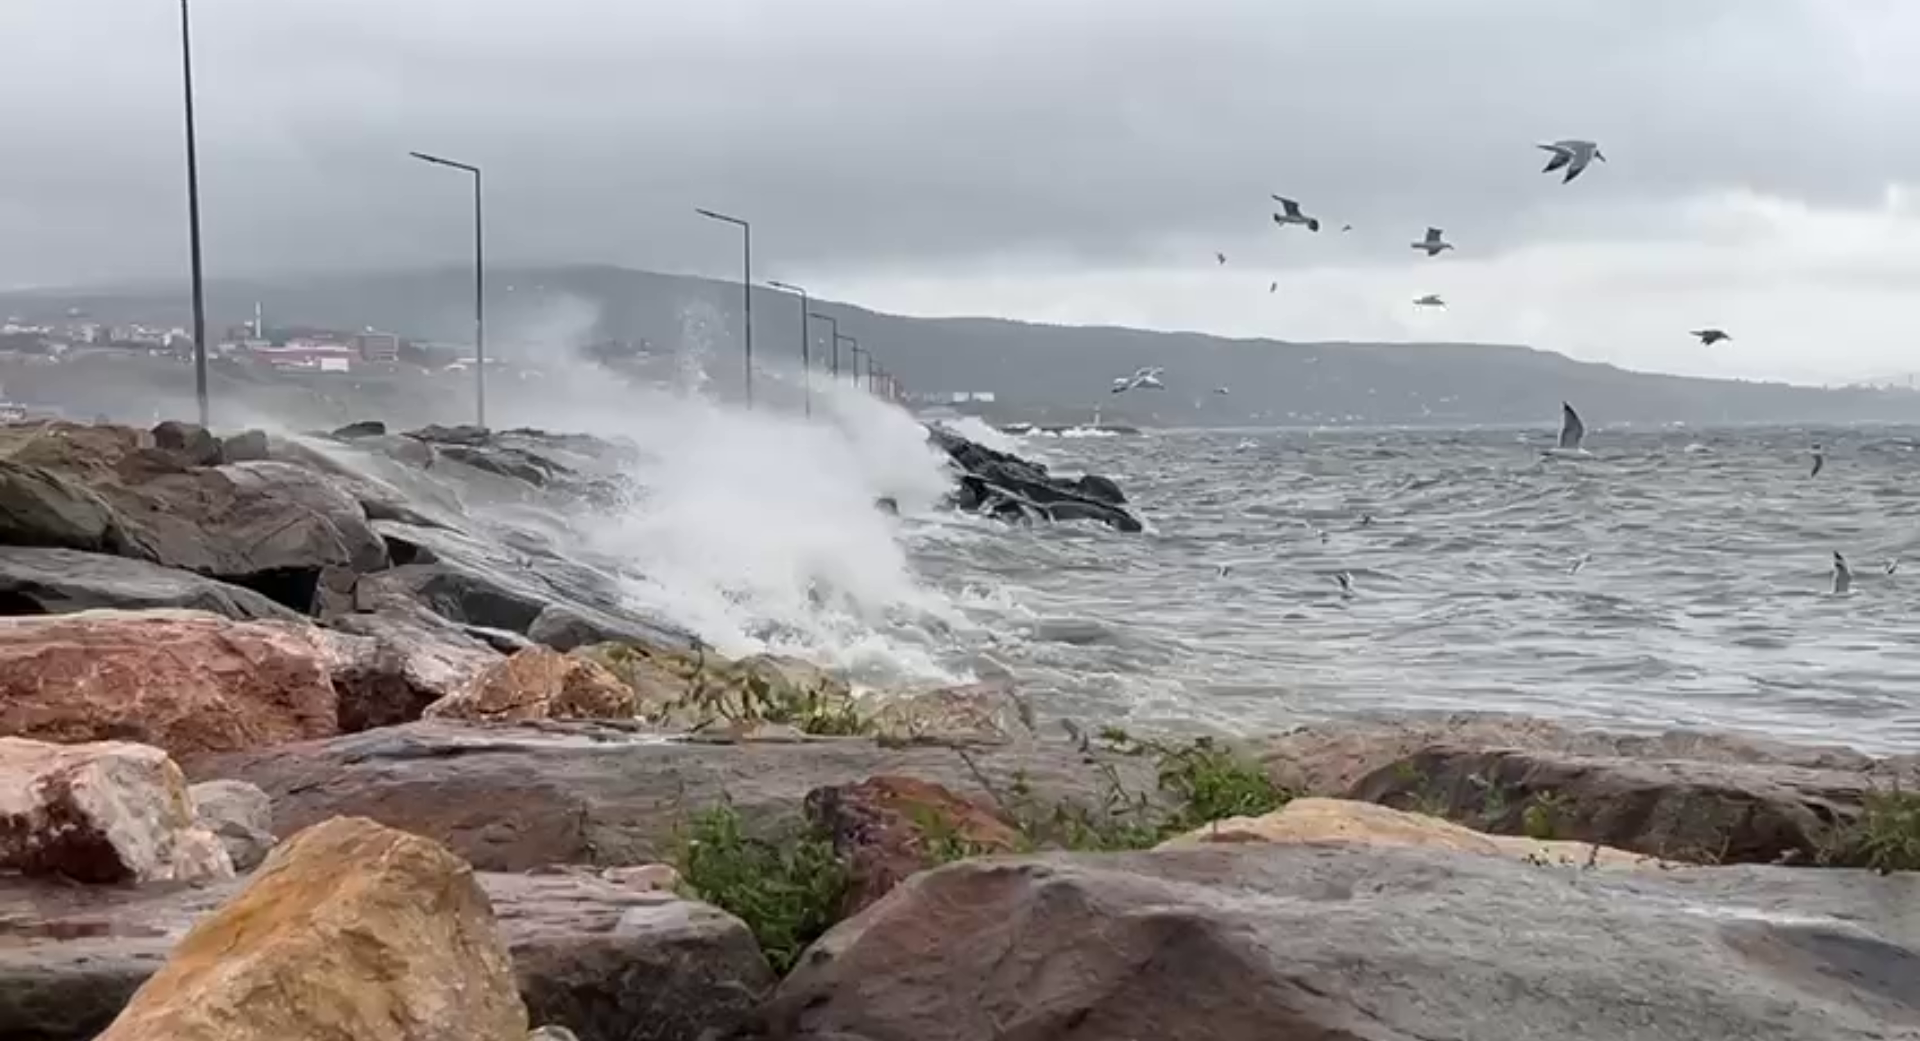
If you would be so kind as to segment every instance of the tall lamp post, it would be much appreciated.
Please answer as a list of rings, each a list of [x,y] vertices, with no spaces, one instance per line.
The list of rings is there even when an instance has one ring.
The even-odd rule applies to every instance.
[[[181,0],[182,69],[183,73],[188,201],[190,228],[190,254],[194,347],[195,385],[199,423],[204,428],[210,424],[206,346],[206,330],[196,129],[191,50],[191,24],[188,0]]]
[[[796,285],[776,280],[769,280],[768,285],[779,289],[798,294],[801,304],[802,332],[803,390],[804,413],[810,417],[811,409],[810,383],[811,379],[810,352],[810,300],[806,290]]]
[[[814,319],[821,320],[829,323],[832,335],[831,366],[832,377],[837,380],[839,368],[839,352],[838,345],[841,338],[837,328],[837,317],[817,312],[812,312],[810,316]]]
[[[745,398],[747,406],[751,410],[753,403],[753,378],[752,263],[751,234],[750,223],[742,219],[713,211],[696,208],[696,213],[707,218],[739,227],[743,233],[744,248],[742,281],[745,316]]]
[[[851,381],[857,388],[861,379],[861,356],[866,353],[863,349],[859,347],[857,339],[849,337],[853,344],[850,349],[852,354]]]
[[[453,169],[471,174],[473,180],[474,206],[474,299],[476,391],[476,422],[482,428],[486,428],[484,290],[484,237],[482,173],[479,167],[420,152],[410,152],[411,157],[424,162]]]

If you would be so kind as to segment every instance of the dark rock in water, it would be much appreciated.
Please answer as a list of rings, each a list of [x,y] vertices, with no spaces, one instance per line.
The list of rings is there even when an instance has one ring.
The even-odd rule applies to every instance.
[[[687,812],[728,798],[752,829],[797,827],[807,795],[820,787],[857,784],[878,774],[920,778],[972,798],[991,798],[969,765],[949,748],[924,745],[889,747],[870,739],[714,743],[670,741],[620,726],[582,722],[483,727],[426,721],[329,740],[297,743],[252,752],[194,757],[181,764],[194,779],[235,778],[256,783],[274,799],[276,833],[287,834],[336,815],[361,815],[441,841],[482,870],[520,871],[553,863],[630,864],[671,858],[684,834]],[[1112,789],[1103,767],[1111,766],[1128,792],[1155,790],[1154,763],[1123,755],[1096,766],[1066,744],[982,745],[970,753],[973,764],[1003,793],[1022,776],[1038,806],[1067,801],[1098,809]]]
[[[1242,1041],[1450,1038],[1495,1041],[1847,1041],[1920,1036],[1920,919],[1901,911],[1920,901],[1920,878],[1777,867],[1592,872],[1481,855],[1379,845],[1295,845],[971,860],[915,876],[865,913],[838,926],[810,949],[767,1007],[769,1036],[790,1040],[992,1041],[1006,1037]]]
[[[330,436],[337,439],[349,440],[367,437],[378,437],[388,434],[385,422],[374,420],[368,420],[348,424],[332,431]]]
[[[1120,505],[1126,500],[1111,480],[1091,475],[1072,481],[1052,476],[1043,465],[982,446],[935,424],[928,428],[930,441],[943,450],[962,475],[954,501],[960,509],[983,513],[1010,521],[1046,520],[1093,520],[1127,533],[1143,531],[1143,523]]]
[[[251,590],[189,572],[128,558],[63,549],[0,545],[0,615],[60,614],[105,608],[132,610],[179,608],[207,611],[237,620],[274,619],[292,621],[299,617],[295,612]]]
[[[260,461],[272,458],[270,438],[261,430],[248,430],[223,439],[221,443],[221,455],[224,462],[231,463]]]
[[[155,426],[151,432],[156,447],[175,456],[182,464],[190,466],[215,466],[223,462],[221,441],[206,429],[197,425],[174,421],[166,421]]]
[[[712,907],[582,874],[504,875],[477,874],[512,957],[517,987],[534,1022],[567,1023],[582,1041],[686,1041],[739,1036],[775,980],[746,925]],[[0,1031],[0,1037],[22,1041],[84,1041],[102,1033],[190,928],[241,891],[245,879],[196,887],[74,888],[0,877]]]
[[[1112,505],[1124,505],[1128,502],[1117,483],[1103,476],[1088,474],[1079,478],[1075,485],[1082,493],[1090,497]]]
[[[522,480],[537,486],[545,486],[556,471],[566,472],[565,468],[527,452],[503,446],[491,446],[485,449],[461,444],[452,444],[439,449],[439,456],[501,476]]]

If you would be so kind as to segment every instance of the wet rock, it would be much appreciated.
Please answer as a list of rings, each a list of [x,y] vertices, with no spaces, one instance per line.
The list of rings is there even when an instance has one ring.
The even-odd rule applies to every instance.
[[[354,1037],[425,1041],[521,1041],[528,1033],[527,1015],[489,902],[466,863],[430,841],[359,819],[341,818],[296,834],[273,853],[247,886],[183,937],[159,972],[145,982],[99,1041],[169,1041],[184,1038],[284,1041]]]
[[[53,616],[0,618],[0,733],[68,743],[119,739],[153,745],[177,755],[247,749],[336,734],[339,702],[329,676],[333,654],[322,633],[307,626],[273,622],[240,622],[197,611],[126,612],[103,610]]]
[[[41,467],[26,466],[0,460],[0,543],[14,546],[57,547],[148,559],[151,555],[128,529],[119,515],[100,497],[77,481]]]
[[[1240,817],[1219,821],[1164,843],[1160,848],[1182,848],[1212,844],[1345,844],[1429,848],[1486,856],[1502,856],[1538,864],[1575,865],[1592,868],[1671,869],[1675,866],[1650,857],[1594,844],[1483,834],[1443,819],[1364,802],[1308,797],[1293,800],[1281,810],[1258,817]]]
[[[234,866],[214,835],[195,821],[184,775],[160,749],[120,742],[61,745],[0,736],[0,871],[16,871],[29,876],[56,876],[84,883],[108,884],[206,880],[233,877]]]
[[[689,644],[686,635],[673,630],[635,620],[618,619],[606,613],[578,605],[548,604],[526,630],[527,638],[563,653],[582,647],[610,642],[659,645],[684,648]]]
[[[261,863],[277,842],[272,832],[272,808],[270,798],[256,786],[240,781],[216,780],[193,785],[190,794],[197,823],[215,836],[224,848],[235,869],[241,872],[250,871]]]
[[[1122,855],[1070,855],[961,863],[916,876],[867,912],[838,926],[811,949],[769,1005],[769,1037],[799,1041],[852,1038],[977,1041],[1006,1037],[1011,1023],[1022,1037],[1201,1039],[1352,1038],[1618,1039],[1624,1041],[1855,1041],[1902,1036],[1920,1027],[1920,922],[1884,912],[1920,899],[1920,879],[1769,868],[1660,872],[1591,872],[1431,849],[1282,845],[1258,850],[1222,847]]]
[[[499,651],[450,622],[412,604],[402,604],[373,613],[340,615],[329,620],[330,627],[362,638],[342,642],[342,653],[330,674],[339,699],[338,721],[341,732],[354,732],[419,720],[429,706],[466,688],[481,672],[501,660]]]
[[[11,615],[60,614],[107,608],[124,610],[181,609],[204,611],[236,620],[296,620],[301,616],[254,591],[184,571],[124,557],[66,549],[0,546],[0,613]]]
[[[619,887],[591,879],[544,878],[543,887],[560,895],[576,888],[593,894],[592,898],[564,897],[573,914],[535,908],[546,920],[540,930],[518,929],[511,948],[531,1020],[565,1024],[583,1041],[623,1041],[634,1038],[683,1041],[736,1036],[752,1022],[760,1000],[771,991],[775,979],[751,934],[740,921],[714,908],[661,893]],[[516,924],[503,912],[503,925],[514,933]]]
[[[573,656],[604,667],[636,692],[636,715],[666,728],[685,731],[763,724],[788,725],[810,733],[845,735],[867,729],[846,681],[810,663],[798,659],[765,654],[734,660],[712,651],[636,642],[600,644],[575,650]]]
[[[1877,782],[1871,774],[1786,766],[1595,756],[1436,744],[1374,771],[1353,785],[1354,798],[1398,806],[1421,805],[1486,831],[1603,844],[1663,858],[1696,863],[1816,862],[1838,829],[1852,822]]]
[[[406,438],[437,445],[452,445],[476,447],[488,444],[493,436],[487,428],[469,424],[462,424],[449,427],[438,424],[431,424],[425,427],[403,434]]]
[[[564,1027],[549,1025],[533,1031],[529,1036],[528,1041],[581,1041],[576,1034]]]
[[[463,689],[426,708],[425,718],[490,722],[524,722],[534,720],[592,719],[631,720],[635,715],[635,692],[611,672],[591,661],[565,656],[548,648],[535,647],[489,666]]]
[[[267,434],[263,431],[255,429],[242,432],[222,439],[220,446],[220,456],[225,462],[236,463],[268,460],[272,457],[271,444]]]
[[[351,423],[333,430],[330,436],[337,439],[348,440],[369,437],[378,437],[387,435],[387,428],[384,422],[374,420]]]
[[[630,728],[582,722],[480,727],[425,721],[401,727],[247,753],[201,757],[187,764],[193,777],[232,777],[256,783],[273,797],[277,832],[284,834],[336,814],[364,815],[442,841],[484,870],[523,871],[560,862],[612,866],[672,860],[690,815],[728,798],[749,829],[783,829],[802,823],[804,797],[819,787],[854,784],[878,775],[918,777],[969,797],[996,800],[980,781],[984,776],[1003,798],[1022,780],[1036,805],[1103,806],[1111,788],[1107,768],[1129,793],[1155,791],[1153,763],[1130,756],[1092,762],[1070,746],[1032,743],[985,746],[969,750],[972,767],[949,747],[840,738],[776,742],[671,741]]]
[[[202,426],[175,421],[165,421],[154,427],[152,433],[155,447],[176,457],[183,466],[216,466],[223,462],[221,441]]]
[[[519,990],[533,1022],[570,1025],[584,1041],[693,1041],[734,1036],[775,981],[745,926],[718,911],[664,894],[627,888],[586,876],[482,874],[476,875],[510,951]],[[78,889],[0,877],[0,921],[7,925],[0,947],[0,1037],[30,1041],[88,1041],[101,1032],[194,924],[215,914],[242,889],[236,880],[192,888]]]
[[[809,819],[831,838],[835,849],[849,864],[850,883],[840,915],[847,918],[873,904],[911,875],[961,857],[1015,852],[1023,847],[1020,833],[984,805],[937,784],[902,776],[881,776],[852,785],[823,787],[808,794],[805,805]]]
[[[1102,477],[1071,481],[1050,475],[1044,466],[978,444],[937,425],[928,428],[930,442],[945,453],[960,475],[959,490],[954,500],[960,508],[1010,520],[1093,520],[1124,532],[1139,532],[1145,526],[1121,505],[1124,501],[1116,485]]]

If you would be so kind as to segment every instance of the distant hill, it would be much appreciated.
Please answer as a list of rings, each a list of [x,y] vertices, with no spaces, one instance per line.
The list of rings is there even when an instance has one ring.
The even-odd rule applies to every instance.
[[[1463,344],[1294,343],[1112,328],[1052,326],[985,318],[923,319],[881,314],[845,304],[815,301],[815,309],[831,315],[914,391],[992,391],[996,418],[1081,420],[1098,405],[1108,420],[1167,425],[1252,425],[1298,423],[1433,424],[1554,424],[1561,399],[1572,401],[1592,424],[1920,421],[1920,394],[1901,387],[1806,388],[1784,384],[1675,377],[1631,372],[1524,347]],[[489,330],[495,353],[524,357],[584,349],[597,341],[644,342],[657,352],[702,346],[720,360],[734,357],[741,310],[738,284],[599,266],[496,269],[489,273]],[[465,343],[471,336],[471,274],[463,269],[209,283],[209,304],[214,330],[247,320],[259,301],[271,326],[373,327],[421,339]],[[98,321],[186,324],[187,295],[178,289],[137,288],[0,294],[0,314],[55,321],[77,307]],[[774,290],[757,290],[753,303],[758,357],[797,365],[800,335],[797,299]],[[1168,390],[1119,396],[1108,393],[1111,378],[1142,365],[1164,365]],[[730,365],[715,363],[716,387],[728,389]],[[816,323],[817,358],[828,349],[824,328]]]

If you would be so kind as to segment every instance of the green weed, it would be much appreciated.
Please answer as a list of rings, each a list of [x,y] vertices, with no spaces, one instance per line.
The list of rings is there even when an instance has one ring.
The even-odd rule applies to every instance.
[[[731,804],[725,802],[693,817],[678,863],[683,879],[701,898],[746,922],[775,971],[784,976],[807,946],[836,923],[849,882],[849,870],[826,837],[809,832],[778,843],[745,835],[739,815]]]

